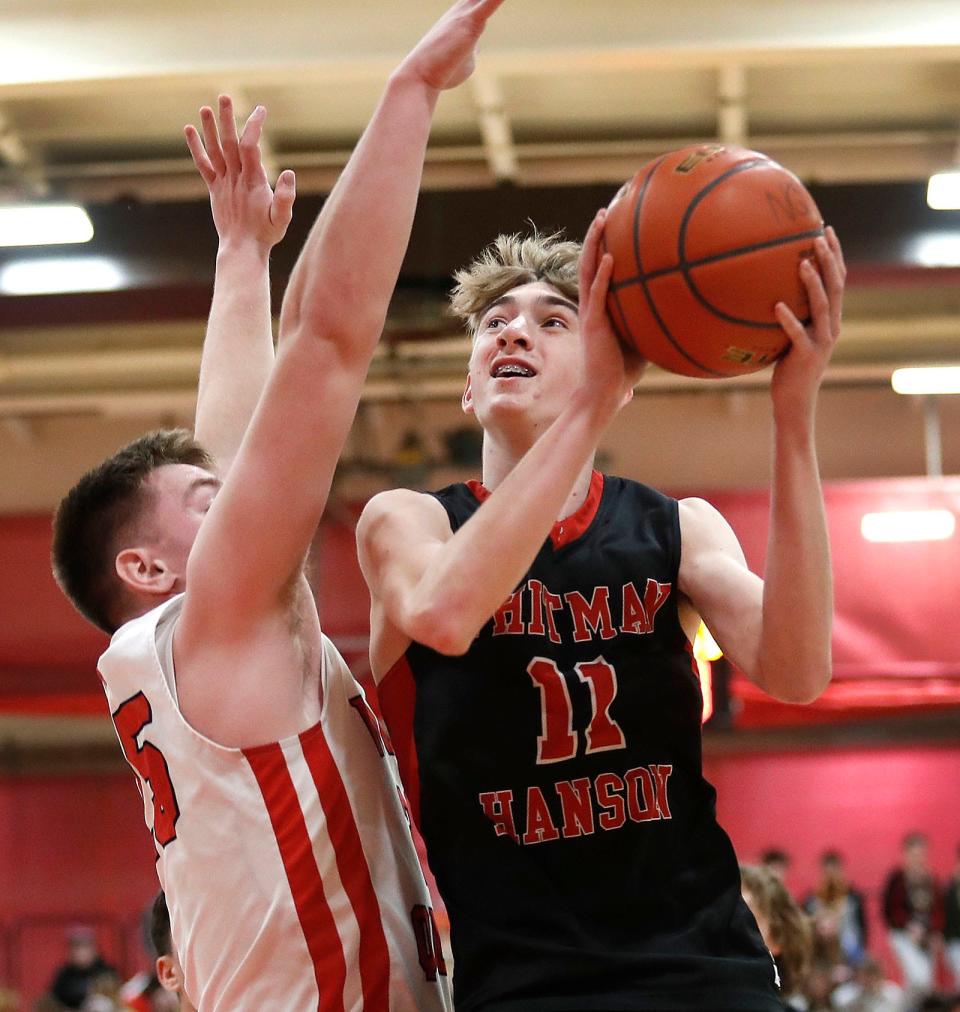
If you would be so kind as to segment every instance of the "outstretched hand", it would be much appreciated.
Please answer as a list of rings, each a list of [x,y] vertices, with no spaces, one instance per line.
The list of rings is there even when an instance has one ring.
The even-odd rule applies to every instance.
[[[396,73],[401,76],[408,74],[414,76],[430,87],[439,91],[456,87],[470,76],[474,68],[475,48],[489,18],[504,0],[457,0],[424,36],[403,62]]]
[[[775,410],[781,412],[810,414],[841,328],[842,301],[846,274],[846,268],[839,241],[832,227],[827,227],[824,237],[817,238],[814,244],[817,266],[808,258],[800,264],[800,276],[807,293],[811,314],[811,322],[804,326],[784,303],[778,303],[775,309],[777,320],[792,344],[786,354],[775,366],[771,387]]]
[[[602,208],[595,217],[584,240],[578,268],[579,308],[579,321],[583,351],[584,384],[598,400],[607,400],[616,411],[627,401],[646,366],[646,360],[635,350],[627,346],[617,337],[606,308],[608,291],[613,269],[613,256],[609,253],[601,254],[601,239],[606,218],[606,208]]]
[[[271,188],[263,163],[259,145],[266,113],[265,107],[259,105],[253,110],[238,138],[232,102],[229,96],[221,95],[219,99],[218,118],[208,105],[200,109],[202,137],[194,126],[188,124],[183,130],[193,161],[209,190],[214,221],[222,245],[250,240],[268,250],[283,238],[291,219],[295,193],[295,178],[292,170],[285,170],[278,178],[275,191]]]

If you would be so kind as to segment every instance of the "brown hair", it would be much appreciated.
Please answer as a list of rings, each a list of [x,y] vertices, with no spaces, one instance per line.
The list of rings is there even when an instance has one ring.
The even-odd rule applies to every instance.
[[[150,937],[157,957],[172,955],[172,939],[169,913],[164,892],[161,890],[157,895],[151,908],[150,923]]]
[[[564,239],[560,231],[545,237],[535,230],[527,236],[518,233],[500,235],[466,268],[455,272],[454,279],[457,283],[450,296],[451,311],[465,322],[471,335],[475,334],[486,307],[515,287],[539,281],[546,282],[574,301],[578,300],[578,266],[581,248],[579,243]]]
[[[742,887],[752,895],[755,904],[768,920],[770,937],[764,941],[779,948],[776,961],[782,976],[782,993],[789,995],[802,985],[808,970],[811,956],[812,934],[809,920],[780,879],[766,867],[753,865],[740,865]]]
[[[143,506],[145,481],[154,470],[166,464],[188,464],[206,468],[212,468],[212,458],[185,429],[154,431],[139,438],[84,475],[61,501],[54,519],[52,562],[54,575],[61,588],[81,614],[104,631],[111,633],[121,624],[117,614],[123,588],[115,572],[114,560],[118,547],[118,540],[136,519]]]

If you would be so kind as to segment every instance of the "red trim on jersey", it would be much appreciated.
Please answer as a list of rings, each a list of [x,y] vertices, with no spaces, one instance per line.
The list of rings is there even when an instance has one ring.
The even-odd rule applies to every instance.
[[[416,689],[412,671],[405,655],[400,657],[378,684],[377,691],[381,710],[393,744],[401,778],[415,824],[419,825],[420,813],[419,773],[413,725]]]
[[[477,500],[482,503],[492,494],[478,479],[468,479],[465,484]]]
[[[387,1009],[390,1003],[390,957],[380,909],[360,835],[343,781],[321,727],[317,725],[300,735],[300,742],[326,817],[328,830],[342,884],[350,901],[359,926],[359,967],[364,1008]]]
[[[584,534],[596,516],[602,496],[604,484],[604,478],[601,472],[593,470],[587,495],[584,501],[573,514],[554,523],[550,536],[555,551],[576,540]],[[481,503],[491,495],[490,491],[475,478],[464,483],[475,497]]]
[[[259,785],[273,828],[299,920],[313,965],[319,995],[318,1012],[344,1012],[343,992],[346,978],[346,967],[342,946],[327,899],[298,797],[281,747],[276,743],[243,750]]]

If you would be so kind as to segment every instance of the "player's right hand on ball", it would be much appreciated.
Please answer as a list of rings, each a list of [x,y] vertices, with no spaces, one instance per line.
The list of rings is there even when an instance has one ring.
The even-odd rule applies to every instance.
[[[598,400],[607,401],[615,412],[626,403],[646,367],[646,360],[635,350],[625,345],[617,336],[606,308],[609,285],[613,269],[612,254],[601,252],[601,241],[607,210],[603,208],[595,215],[584,241],[578,268],[579,308],[579,321],[583,354],[584,384]]]

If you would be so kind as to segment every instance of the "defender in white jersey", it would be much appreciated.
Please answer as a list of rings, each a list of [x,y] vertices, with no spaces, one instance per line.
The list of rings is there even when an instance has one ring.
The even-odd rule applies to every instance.
[[[433,110],[441,90],[460,84],[472,71],[474,46],[500,0],[458,0],[401,63],[304,247],[284,295],[276,360],[272,361],[266,264],[271,246],[283,236],[293,203],[293,175],[284,173],[272,192],[257,149],[264,113],[258,106],[238,139],[229,100],[221,97],[219,135],[213,111],[201,110],[202,136],[188,127],[187,142],[209,190],[220,240],[215,291],[201,369],[195,442],[184,430],[147,434],[84,476],[62,501],[55,523],[53,557],[57,579],[83,615],[115,636],[99,665],[121,744],[140,781],[170,911],[173,942],[183,957],[187,995],[201,1012],[301,1012],[305,1010],[429,1012],[449,1007],[444,968],[391,757],[361,693],[324,635],[302,564],[322,513],[407,244]],[[212,382],[230,362],[229,383]]]
[[[331,642],[322,636],[320,716],[314,726],[281,741],[243,749],[224,747],[191,728],[179,710],[173,669],[172,638],[184,599],[181,594],[118,629],[99,666],[121,746],[142,781],[146,822],[156,835],[158,873],[181,947],[186,993],[198,996],[199,1009],[440,1009],[445,966],[431,918],[431,899],[416,858],[394,758],[362,690]],[[253,1005],[251,995],[273,996],[266,1005]],[[162,758],[153,743],[163,743]]]

